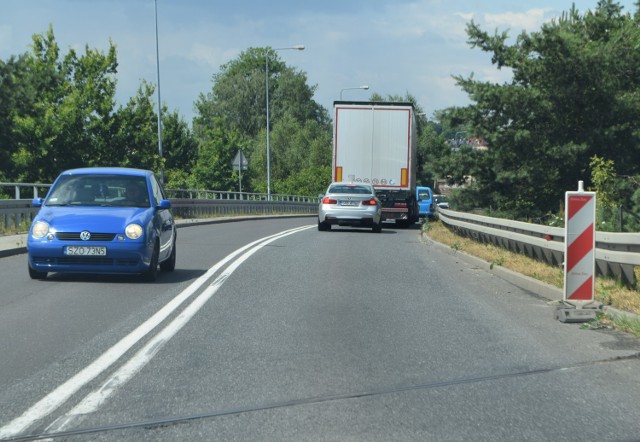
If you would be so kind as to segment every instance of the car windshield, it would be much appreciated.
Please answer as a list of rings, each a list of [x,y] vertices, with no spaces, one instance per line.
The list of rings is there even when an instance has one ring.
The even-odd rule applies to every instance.
[[[86,175],[62,175],[51,190],[45,202],[46,206],[107,206],[150,207],[148,188],[144,177],[116,175],[104,175],[88,174]]]
[[[330,187],[328,193],[333,194],[365,194],[369,195],[372,194],[371,188],[361,185],[346,185],[340,184],[338,185],[334,185]]]

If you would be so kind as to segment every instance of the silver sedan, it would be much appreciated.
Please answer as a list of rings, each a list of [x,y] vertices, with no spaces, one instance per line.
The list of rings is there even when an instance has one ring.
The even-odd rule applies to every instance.
[[[351,183],[333,182],[328,188],[319,205],[318,220],[318,231],[325,231],[330,230],[332,225],[372,228],[373,232],[381,233],[381,202],[377,199],[373,186],[365,183]]]

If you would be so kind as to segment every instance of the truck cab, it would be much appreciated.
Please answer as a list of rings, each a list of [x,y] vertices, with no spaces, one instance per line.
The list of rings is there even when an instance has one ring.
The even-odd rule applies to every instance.
[[[419,213],[419,218],[423,219],[426,218],[433,218],[435,214],[433,195],[432,189],[430,187],[418,186],[416,189],[416,199],[418,203]]]

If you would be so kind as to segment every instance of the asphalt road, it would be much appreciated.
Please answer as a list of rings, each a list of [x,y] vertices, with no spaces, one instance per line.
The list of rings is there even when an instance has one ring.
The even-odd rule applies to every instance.
[[[555,320],[549,300],[521,289],[465,261],[447,249],[421,241],[418,229],[384,229],[381,234],[346,227],[318,233],[313,218],[241,222],[180,228],[177,270],[148,285],[133,278],[54,275],[42,282],[28,279],[25,255],[0,258],[0,355],[0,440],[28,440],[30,436],[47,434],[54,440],[445,440],[640,440],[640,341],[618,332],[590,330]]]

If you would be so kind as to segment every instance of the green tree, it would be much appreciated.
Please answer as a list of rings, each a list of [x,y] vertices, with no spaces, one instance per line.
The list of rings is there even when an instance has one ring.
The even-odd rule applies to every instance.
[[[164,174],[166,188],[180,189],[188,187],[189,177],[191,171],[196,162],[198,151],[197,142],[185,120],[181,118],[177,112],[168,113],[163,109],[162,120],[163,127],[162,132],[163,142]]]
[[[320,171],[324,169],[316,169],[331,165],[331,132],[327,130],[326,126],[314,120],[307,120],[302,123],[297,122],[292,114],[286,114],[274,124],[270,137],[270,150],[272,190],[275,193],[286,193],[280,184],[286,181],[291,182],[298,180],[290,177],[305,173],[308,180],[308,173],[312,170]],[[266,167],[266,133],[263,131],[258,138],[260,147],[254,150],[250,162],[253,173],[255,186],[260,189],[266,178],[262,172]],[[319,172],[322,183],[321,190],[314,186],[312,195],[322,191],[327,186],[331,175],[326,176],[323,172]]]
[[[137,91],[137,96],[131,98],[125,106],[120,106],[114,116],[114,121],[112,129],[113,135],[112,143],[101,154],[97,161],[100,165],[107,165],[148,169],[159,171],[161,166],[158,148],[157,127],[157,116],[153,99],[155,87],[144,81]]]
[[[493,54],[491,59],[498,69],[509,68],[513,73],[513,80],[502,85],[457,76],[457,82],[473,101],[473,105],[448,111],[450,119],[470,124],[474,132],[488,141],[490,149],[486,155],[480,156],[472,171],[478,188],[479,203],[486,208],[490,206],[518,218],[532,218],[556,209],[565,191],[574,188],[579,180],[589,181],[589,160],[594,155],[610,158],[623,174],[635,174],[640,158],[640,63],[640,29],[637,15],[623,14],[620,6],[612,0],[601,0],[593,11],[581,15],[574,7],[558,19],[543,25],[540,31],[529,34],[522,32],[511,45],[506,32],[489,35],[472,22],[466,27],[471,46]]]
[[[196,113],[193,124],[193,132],[201,150],[221,149],[218,153],[208,152],[207,156],[213,155],[221,159],[226,158],[230,152],[236,153],[238,148],[242,148],[249,161],[249,170],[243,174],[243,182],[249,183],[243,191],[267,191],[266,141],[266,56],[269,56],[269,97],[270,119],[270,163],[273,192],[278,192],[279,183],[287,180],[305,170],[319,165],[326,166],[330,164],[331,140],[331,123],[327,111],[313,100],[315,86],[308,86],[306,74],[289,67],[279,59],[278,51],[268,48],[250,48],[237,58],[222,66],[219,73],[214,75],[212,90],[206,94],[201,94],[195,105]],[[229,166],[232,156],[214,182],[237,183],[237,173],[232,171]],[[227,146],[219,143],[229,137],[233,140],[234,146]]]
[[[289,67],[279,59],[278,51],[268,48],[251,48],[241,53],[239,57],[221,66],[220,71],[213,75],[213,88],[208,94],[201,94],[195,105],[197,113],[194,123],[198,137],[197,128],[216,118],[222,118],[229,127],[250,138],[255,137],[266,125],[266,56],[269,55],[269,88],[270,122],[274,124],[286,113],[292,114],[297,121],[302,122],[311,119],[328,122],[329,118],[325,110],[312,99],[316,87],[307,85],[306,74]]]
[[[165,159],[165,167],[169,169],[175,169],[188,170],[193,166],[197,153],[197,143],[185,120],[175,111],[170,113],[163,109],[162,120],[163,127],[162,131],[163,141],[163,155]]]
[[[113,107],[116,81],[113,77],[117,70],[116,49],[112,44],[106,54],[86,47],[83,55],[79,56],[73,48],[61,61],[59,48],[55,40],[51,26],[46,34],[33,36],[32,52],[25,61],[30,75],[28,83],[39,99],[32,101],[30,108],[13,114],[13,119],[16,148],[10,158],[15,171],[15,178],[22,181],[38,181],[51,182],[62,169],[90,165],[96,157],[94,153],[104,147],[111,111]]]
[[[615,187],[616,176],[614,162],[611,160],[606,160],[597,156],[593,156],[590,163],[591,173],[591,181],[597,196],[596,201],[597,206],[596,215],[596,226],[598,230],[607,230],[611,231],[615,229],[614,219],[617,215],[617,211],[618,201],[616,195],[616,185]]]
[[[210,128],[205,131],[201,131],[198,143],[198,151],[194,167],[190,175],[189,184],[192,188],[227,191],[237,191],[237,175],[232,174],[232,163],[238,149],[246,150],[243,138],[237,130],[227,129],[228,125],[223,121],[213,120]]]
[[[18,115],[24,115],[32,106],[37,95],[31,83],[31,77],[29,73],[28,55],[24,54],[17,57],[11,57],[5,62],[0,59],[0,180],[7,181],[17,181],[17,177],[11,160],[12,156],[18,149],[18,141],[16,137],[15,123],[14,118]]]
[[[295,174],[276,182],[276,193],[291,195],[297,195],[316,196],[325,192],[331,180],[331,165],[325,165],[323,166],[312,166],[304,169]]]

